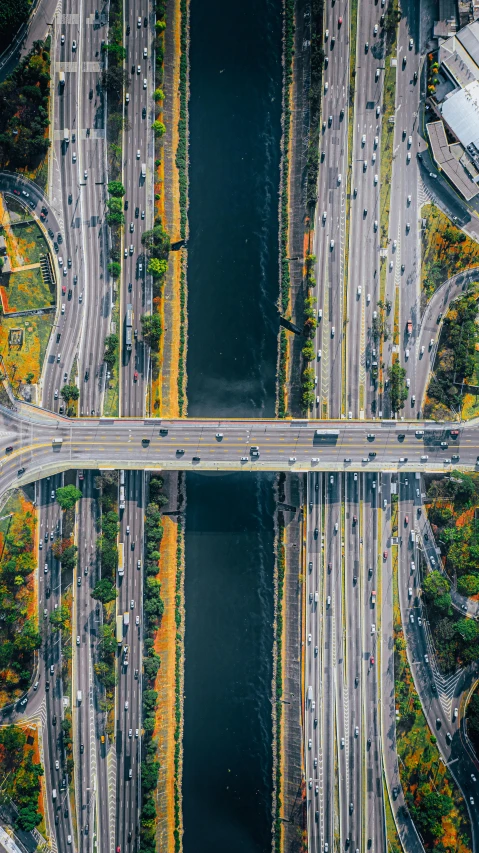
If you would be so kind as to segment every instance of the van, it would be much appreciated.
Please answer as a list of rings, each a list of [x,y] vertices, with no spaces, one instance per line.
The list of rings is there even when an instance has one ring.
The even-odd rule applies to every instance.
[[[315,603],[317,603],[319,599],[318,592],[319,591],[315,591],[314,595],[314,599]]]
[[[308,688],[308,701],[312,701],[313,693],[313,689],[311,685]]]
[[[81,704],[82,700],[82,692],[83,691],[79,690],[77,692],[77,700],[78,704]]]
[[[56,800],[57,796],[57,792],[56,789],[53,789],[52,792],[52,799],[55,800]]]
[[[141,174],[142,178],[146,178],[146,163],[142,163],[141,170]]]
[[[59,82],[61,87],[63,87],[65,84],[65,73],[64,71],[60,71],[59,74]]]

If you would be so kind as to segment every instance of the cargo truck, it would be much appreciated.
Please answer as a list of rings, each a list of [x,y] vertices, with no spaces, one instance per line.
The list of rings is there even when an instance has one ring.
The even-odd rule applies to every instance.
[[[124,577],[124,543],[118,543],[118,571],[119,577]]]
[[[412,321],[407,321],[406,326],[406,332],[408,336],[411,336],[412,334]]]
[[[126,627],[128,627],[129,623],[129,615],[130,617],[129,611],[125,611],[123,615],[123,622]]]
[[[116,616],[116,636],[118,645],[121,645],[123,638],[123,618],[121,614]]]
[[[70,139],[69,129],[65,127],[64,132],[64,137],[63,135],[64,141],[65,143],[69,143]]]
[[[376,591],[374,590],[372,590],[371,595],[371,603],[372,607],[374,607],[376,602]]]
[[[61,87],[63,87],[65,84],[65,73],[64,71],[60,71],[59,74],[59,82]]]

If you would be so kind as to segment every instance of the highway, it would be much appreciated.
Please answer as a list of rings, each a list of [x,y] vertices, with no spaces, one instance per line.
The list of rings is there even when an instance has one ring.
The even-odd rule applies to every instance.
[[[362,3],[358,23],[351,181],[349,258],[348,275],[347,384],[347,409],[355,417],[363,416],[367,408],[372,415],[377,414],[377,381],[373,374],[373,363],[378,362],[377,347],[372,334],[373,317],[379,310],[377,303],[380,298],[379,279],[379,253],[381,241],[380,225],[381,119],[385,56],[385,42],[384,29],[381,23],[382,7],[371,2]]]
[[[146,274],[147,259],[141,240],[143,232],[153,227],[153,177],[151,173],[154,141],[151,126],[153,120],[152,97],[154,85],[154,63],[152,30],[148,25],[149,3],[134,4],[126,1],[124,13],[124,36],[127,53],[126,65],[129,77],[128,91],[129,103],[124,103],[124,115],[128,122],[128,130],[123,133],[124,156],[125,220],[123,251],[123,271],[120,310],[121,370],[120,385],[120,414],[124,416],[141,416],[145,409],[145,399],[148,377],[148,351],[142,337],[141,315],[151,312],[151,276]],[[132,305],[133,313],[132,341],[130,351],[127,346],[125,321],[128,304]],[[146,177],[142,176],[142,164],[148,165]]]
[[[316,256],[316,287],[313,294],[322,313],[315,335],[316,369],[318,377],[316,411],[316,417],[339,417],[342,412],[342,346],[344,317],[343,290],[345,242],[346,188],[348,165],[348,103],[349,81],[349,5],[326,4],[325,9],[325,30],[330,31],[324,43],[325,65],[323,72],[322,127],[320,143],[320,177],[316,207],[313,252]]]
[[[145,492],[144,475],[142,471],[127,471],[125,475],[125,493],[127,497],[125,510],[120,512],[120,541],[124,543],[125,574],[119,581],[119,593],[117,603],[117,614],[127,614],[129,624],[123,626],[123,648],[118,651],[118,685],[116,693],[115,726],[115,745],[117,761],[117,776],[115,844],[124,850],[137,848],[139,841],[137,835],[140,799],[142,654],[142,571],[144,547],[143,536],[144,496]],[[128,654],[123,653],[128,645]]]

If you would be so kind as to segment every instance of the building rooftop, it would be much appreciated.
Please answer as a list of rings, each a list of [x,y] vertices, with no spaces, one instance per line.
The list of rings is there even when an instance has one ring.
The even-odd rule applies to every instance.
[[[469,144],[474,143],[479,149],[479,81],[474,81],[465,87],[450,94],[441,105],[442,116],[453,132],[466,149]]]
[[[466,160],[469,160],[465,151],[459,159],[458,156],[458,151],[456,146],[450,146],[447,140],[444,126],[442,121],[437,121],[426,124],[433,157],[436,163],[450,181],[458,190],[465,199],[469,200],[479,193],[479,188],[471,179],[468,174]],[[471,163],[471,174],[475,171],[472,163]],[[450,149],[454,147],[455,151]]]

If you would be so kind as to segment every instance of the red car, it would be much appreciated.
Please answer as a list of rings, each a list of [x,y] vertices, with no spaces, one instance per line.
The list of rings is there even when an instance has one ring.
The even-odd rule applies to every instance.
[[[374,665],[374,658],[372,655],[370,658],[370,664],[371,666]]]
[[[20,191],[16,189],[13,190],[14,194],[19,195],[20,195]]]
[[[138,379],[138,373],[136,370],[134,373],[134,381],[136,382]]]
[[[409,517],[406,513],[404,520],[404,525],[407,526],[408,526],[409,522]]]
[[[386,560],[388,556],[388,550],[384,550],[383,555],[384,560]]]
[[[338,19],[338,27],[341,27],[343,20],[341,16]]]
[[[64,284],[62,287],[62,294],[65,294],[66,292],[66,287]]]

